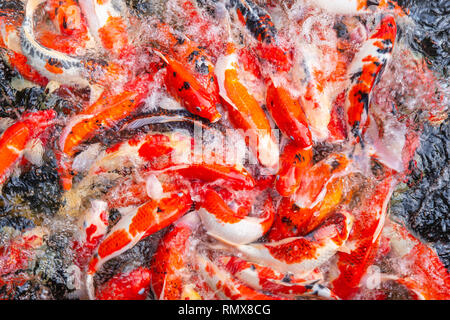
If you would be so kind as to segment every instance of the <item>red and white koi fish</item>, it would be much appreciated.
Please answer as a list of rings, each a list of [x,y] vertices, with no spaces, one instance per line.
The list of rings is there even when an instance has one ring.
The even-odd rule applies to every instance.
[[[280,168],[277,174],[275,187],[277,191],[284,197],[291,196],[300,187],[301,179],[312,166],[313,150],[312,146],[304,148],[298,146],[295,141],[291,141],[283,149],[280,159]]]
[[[405,286],[410,292],[415,299],[426,300],[448,300],[450,297],[450,274],[445,267],[433,249],[416,238],[403,226],[392,221],[385,226],[383,232],[390,240],[391,253],[395,259],[399,259],[395,266],[397,276],[384,276],[385,280],[393,280]]]
[[[353,294],[357,292],[361,280],[368,268],[373,262],[377,250],[381,232],[385,223],[386,213],[386,209],[392,193],[395,180],[390,173],[382,181],[377,184],[364,201],[360,207],[361,209],[353,212],[355,219],[352,230],[349,236],[346,244],[347,252],[342,251],[338,253],[338,259],[337,263],[338,273],[337,277],[331,281],[331,288],[341,299],[349,299]]]
[[[43,46],[66,54],[77,55],[80,49],[86,47],[91,39],[85,19],[77,2],[73,0],[47,0],[44,8],[48,16],[53,23],[57,32],[51,31],[46,29],[37,31],[37,41]]]
[[[90,169],[87,177],[94,176],[106,172],[113,171],[127,165],[132,165],[145,174],[155,172],[163,172],[171,174],[177,174],[191,181],[199,181],[209,184],[211,187],[216,185],[229,187],[235,190],[252,189],[255,185],[255,181],[251,175],[245,168],[231,165],[226,165],[191,162],[192,138],[179,132],[174,132],[170,133],[150,133],[143,136],[138,136],[127,141],[117,143],[100,154]]]
[[[117,143],[99,154],[94,163],[91,167],[88,175],[96,175],[105,172],[112,171],[131,164],[137,168],[141,168],[145,166],[150,170],[162,170],[172,166],[180,165],[185,165],[189,159],[183,156],[186,152],[190,152],[191,148],[191,137],[179,132],[172,132],[170,133],[150,133],[143,135],[139,135],[131,139]]]
[[[128,250],[141,240],[171,224],[183,215],[190,209],[192,202],[190,196],[186,190],[173,190],[166,193],[161,194],[159,199],[152,199],[139,207],[131,208],[108,233],[97,248],[89,264],[86,282],[89,296],[92,300],[95,296],[95,290],[93,280],[96,272],[104,263]]]
[[[243,284],[235,278],[222,265],[220,267],[204,254],[197,252],[194,257],[196,269],[201,277],[216,294],[219,299],[234,300],[282,300],[286,298],[275,295],[265,294],[251,288]]]
[[[330,13],[339,14],[353,15],[367,13],[373,13],[376,9],[384,12],[388,11],[393,12],[401,16],[405,15],[406,13],[397,3],[396,1],[386,0],[339,0],[335,1],[317,0],[312,0],[311,2],[312,4],[325,10]]]
[[[31,142],[36,139],[52,124],[52,120],[56,117],[56,111],[51,110],[32,112],[23,114],[20,119],[4,131],[0,138],[0,185],[4,183],[9,177],[13,170],[15,165],[21,160],[27,147],[29,147]]]
[[[79,0],[79,4],[89,27],[89,30],[97,41],[100,44],[111,53],[118,55],[124,52],[129,53],[126,49],[129,49],[128,35],[127,30],[127,21],[123,18],[127,15],[126,10],[126,6],[124,2],[120,0],[104,0],[100,1],[94,0]]]
[[[231,123],[237,128],[244,130],[243,134],[250,136],[250,148],[261,164],[266,167],[271,168],[278,166],[279,151],[278,145],[273,133],[269,120],[261,107],[257,101],[248,91],[239,79],[238,68],[238,57],[236,49],[232,43],[228,43],[227,53],[219,58],[216,65],[216,74],[219,85],[219,92],[223,102],[227,109]]]
[[[193,234],[196,229],[201,224],[196,212],[191,212],[183,217],[175,223],[172,229],[161,239],[156,252],[152,258],[151,263],[151,288],[157,299],[164,300],[180,300],[186,298],[195,298],[200,296],[198,290],[191,288],[187,280],[189,272],[188,264],[190,251],[195,242],[193,239]]]
[[[34,13],[45,0],[31,0],[26,2],[25,16],[20,33],[21,49],[23,54],[27,59],[27,63],[38,72],[42,76],[50,80],[58,81],[58,83],[82,88],[97,85],[108,84],[112,81],[122,80],[125,76],[125,70],[120,66],[113,63],[109,63],[104,60],[93,59],[85,57],[76,57],[51,49],[45,47],[38,42],[34,30]]]
[[[304,111],[298,100],[294,99],[289,92],[289,91],[281,86],[276,86],[273,81],[269,81],[266,96],[266,105],[270,113],[272,118],[283,133],[300,147],[303,148],[309,148],[312,144],[312,138]]]
[[[348,76],[351,86],[347,93],[346,99],[344,107],[347,119],[349,135],[363,143],[362,138],[363,131],[365,130],[369,120],[369,110],[372,90],[379,81],[391,57],[397,31],[395,20],[393,16],[388,15],[383,18],[376,29],[356,54],[348,69]]]
[[[298,278],[294,275],[289,273],[285,274],[279,272],[269,267],[254,263],[247,262],[246,260],[233,256],[220,256],[218,260],[225,268],[229,272],[240,281],[244,284],[256,290],[263,292],[269,292],[275,295],[285,296],[289,298],[294,298],[300,296],[311,295],[315,295],[329,299],[339,299],[327,288],[319,283],[323,280],[323,274],[318,270],[314,270],[304,277]]]
[[[344,212],[335,213],[325,220],[321,226],[308,235],[303,237],[292,237],[283,239],[279,241],[266,243],[258,243],[246,245],[233,245],[233,247],[243,254],[248,261],[262,264],[270,267],[282,273],[292,273],[299,277],[309,273],[330,259],[346,241],[352,228],[353,218],[350,214],[344,211]]]
[[[51,80],[64,84],[85,87],[89,86],[89,82],[86,78],[87,74],[85,64],[81,59],[75,58],[57,51],[46,48],[41,45],[36,41],[36,38],[33,27],[35,22],[33,17],[39,5],[45,2],[45,0],[31,0],[26,2],[25,17],[22,26],[20,36],[22,53],[28,58],[28,64],[38,71],[41,75]]]
[[[221,240],[238,244],[247,244],[255,241],[263,236],[271,227],[274,219],[275,213],[271,197],[268,195],[263,205],[261,215],[257,217],[240,216],[229,207],[226,202],[222,199],[218,193],[211,189],[206,189],[202,198],[198,212],[203,224],[209,235]]]
[[[144,267],[140,267],[127,272],[114,275],[114,276],[99,288],[96,294],[96,300],[145,300],[150,290],[151,274],[150,270]]]

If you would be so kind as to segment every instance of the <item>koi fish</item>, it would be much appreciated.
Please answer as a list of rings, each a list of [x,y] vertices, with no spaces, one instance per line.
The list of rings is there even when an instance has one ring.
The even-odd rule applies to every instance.
[[[75,33],[81,34],[82,33],[87,33],[87,27],[84,22],[84,18],[81,12],[81,10],[76,1],[72,0],[66,0],[62,1],[58,0],[46,0],[45,10],[51,20],[59,33],[66,36],[69,36]]]
[[[391,251],[395,258],[399,258],[400,260],[396,269],[398,276],[383,277],[387,279],[393,280],[406,287],[415,299],[436,300],[448,300],[450,296],[450,275],[435,251],[426,244],[423,243],[415,237],[403,226],[392,221],[390,221],[386,226],[383,232],[390,240]]]
[[[290,196],[300,187],[301,179],[305,174],[312,166],[313,150],[312,146],[304,148],[298,147],[295,141],[290,141],[284,148],[280,160],[280,168],[277,174],[275,188],[284,197]]]
[[[358,291],[359,284],[367,269],[373,262],[378,246],[380,236],[385,222],[387,206],[393,191],[394,179],[391,174],[378,183],[361,205],[359,212],[354,212],[355,220],[352,230],[348,238],[346,247],[350,249],[346,252],[339,252],[338,255],[337,267],[339,272],[337,277],[331,281],[331,288],[341,299],[349,299],[352,295]]]
[[[325,193],[321,201],[311,208],[304,208],[297,206],[295,201],[296,197],[295,195],[289,198],[282,199],[277,212],[277,217],[269,236],[270,241],[279,240],[285,237],[289,237],[308,234],[321,224],[335,209],[351,196],[351,190],[348,194],[344,194],[344,185],[346,181],[346,177],[339,177],[334,179],[327,184]]]
[[[264,292],[270,292],[275,295],[285,296],[289,298],[295,298],[299,296],[314,295],[330,299],[339,299],[327,288],[319,283],[323,280],[323,274],[318,270],[314,270],[309,274],[304,277],[299,278],[292,274],[287,273],[283,274],[269,267],[254,263],[247,262],[246,260],[233,256],[220,256],[218,259],[220,264],[224,265],[227,271],[229,272],[240,281],[253,289]]]
[[[205,255],[197,252],[195,255],[195,264],[201,277],[213,291],[215,291],[219,299],[236,300],[280,300],[285,298],[275,295],[265,294],[257,291],[241,283],[222,267],[217,266],[213,261]]]
[[[100,1],[94,0],[79,0],[79,4],[85,18],[89,27],[89,30],[97,41],[100,44],[111,53],[118,55],[124,52],[129,52],[127,50],[129,46],[127,28],[127,22],[124,18],[126,15],[126,6],[124,2],[120,0],[104,0]]]
[[[5,61],[24,78],[41,86],[46,86],[49,80],[43,76],[36,70],[29,65],[27,57],[23,54],[20,43],[20,25],[22,22],[22,17],[17,17],[17,13],[7,10],[0,12],[0,48],[6,49],[2,56]]]
[[[297,145],[302,148],[309,148],[312,144],[312,138],[306,118],[301,105],[296,99],[292,98],[289,92],[284,88],[280,86],[277,86],[270,80],[267,90],[266,97],[266,105],[272,117],[272,118],[280,129],[287,137],[296,142]]]
[[[189,111],[194,114],[207,119],[212,123],[217,122],[221,117],[221,116],[216,107],[217,100],[214,94],[210,95],[202,84],[183,64],[176,60],[165,56],[160,52],[154,49],[153,51],[167,64],[167,70],[165,78],[166,87],[170,94],[174,97]],[[208,79],[214,81],[216,80],[212,77]]]
[[[289,59],[287,51],[282,49],[277,43],[278,38],[277,31],[269,14],[266,10],[259,6],[251,0],[229,0],[226,6],[229,10],[233,9],[236,13],[239,21],[249,30],[252,35],[258,42],[258,44],[255,48],[261,58],[268,60],[276,66],[278,70],[288,71],[289,65]]]
[[[47,29],[41,30],[37,33],[37,40],[42,46],[70,55],[75,55],[80,48],[86,47],[91,39],[86,22],[79,6],[78,3],[73,0],[65,0],[61,1],[57,0],[47,0],[44,8],[48,16],[53,23],[57,31],[56,33]]]
[[[81,268],[87,264],[88,260],[99,243],[107,232],[108,224],[108,213],[107,211],[108,205],[105,201],[97,200],[93,200],[89,209],[88,208],[81,218],[79,224],[79,228],[80,232],[77,239],[72,244],[73,248],[76,253],[76,264]]]
[[[107,83],[124,78],[124,71],[122,67],[112,63],[99,59],[84,58],[74,57],[55,50],[50,49],[43,46],[37,42],[34,30],[34,14],[37,9],[45,0],[31,0],[27,2],[25,10],[25,16],[20,33],[20,41],[22,53],[27,59],[27,63],[41,75],[46,78],[66,85],[84,88]]]
[[[347,93],[346,99],[344,107],[349,128],[349,135],[360,141],[363,146],[362,134],[368,123],[371,94],[373,88],[379,81],[390,59],[394,44],[397,32],[395,20],[393,16],[388,15],[382,19],[379,25],[369,38],[358,51],[348,69],[348,76],[351,82],[351,86]]]

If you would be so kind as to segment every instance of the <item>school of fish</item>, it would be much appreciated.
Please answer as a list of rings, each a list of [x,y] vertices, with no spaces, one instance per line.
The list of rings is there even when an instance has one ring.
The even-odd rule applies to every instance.
[[[78,220],[71,246],[74,263],[82,275],[80,298],[99,299],[235,299],[357,299],[364,296],[384,300],[393,288],[401,289],[408,299],[450,299],[450,275],[433,249],[412,235],[405,226],[389,217],[389,200],[395,188],[408,174],[420,133],[412,129],[412,119],[403,118],[391,96],[373,96],[388,70],[394,53],[416,63],[418,78],[432,86],[437,79],[410,51],[399,48],[397,24],[408,19],[408,12],[392,1],[338,0],[259,1],[253,0],[170,0],[166,2],[167,17],[134,17],[123,0],[23,0],[23,12],[4,10],[0,14],[0,52],[3,59],[27,81],[54,93],[70,92],[80,104],[69,114],[61,114],[51,109],[22,113],[17,121],[3,129],[0,141],[0,181],[2,185],[28,162],[38,163],[43,149],[51,148],[56,156],[65,203],[58,214]],[[0,247],[0,284],[8,286],[8,275],[27,264],[50,231],[37,227],[12,240],[8,249]],[[223,161],[223,154],[215,144],[201,143],[184,130],[157,130],[157,125],[187,123],[223,138],[226,130],[234,129],[253,163]],[[116,274],[102,284],[96,276],[105,264],[165,228],[150,262]],[[95,138],[107,134],[116,138],[110,142]],[[199,147],[204,155],[194,160],[193,153]],[[148,106],[159,96],[157,111]],[[111,222],[111,211],[119,212],[119,217]],[[437,121],[438,113],[430,113],[430,120]],[[432,111],[443,110],[437,102]],[[164,108],[166,103],[177,108]]]

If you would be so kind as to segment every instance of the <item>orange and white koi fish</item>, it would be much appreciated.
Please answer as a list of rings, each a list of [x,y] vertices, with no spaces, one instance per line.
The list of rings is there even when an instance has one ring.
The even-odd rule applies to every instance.
[[[341,299],[350,299],[353,294],[357,292],[361,280],[368,268],[373,262],[377,250],[381,232],[385,223],[386,213],[386,209],[392,193],[395,180],[391,175],[389,175],[380,182],[375,187],[361,205],[360,210],[352,212],[355,218],[352,230],[348,238],[346,245],[348,252],[338,252],[338,259],[337,263],[338,273],[337,277],[331,281],[331,288]]]
[[[164,300],[180,300],[186,298],[192,299],[201,297],[199,290],[190,287],[188,280],[189,268],[188,264],[190,251],[195,242],[192,235],[200,224],[200,221],[195,211],[184,216],[174,224],[173,228],[161,239],[156,252],[151,261],[151,288],[157,299]]]
[[[318,270],[314,270],[304,277],[298,278],[293,274],[285,273],[281,273],[269,267],[254,263],[250,263],[244,259],[233,256],[220,256],[218,259],[221,264],[225,266],[226,270],[244,284],[256,290],[264,292],[270,292],[275,295],[285,296],[289,298],[295,298],[299,296],[314,295],[329,299],[339,299],[331,291],[320,283],[323,281],[323,274]]]
[[[141,240],[158,231],[168,226],[182,216],[190,209],[192,202],[189,193],[185,190],[170,190],[170,187],[168,192],[164,192],[156,199],[152,199],[139,207],[129,208],[129,210],[108,233],[95,251],[89,264],[86,282],[90,299],[95,298],[95,290],[93,280],[96,272],[104,263],[128,250]]]
[[[382,232],[390,239],[391,254],[396,258],[400,259],[396,265],[396,276],[385,276],[385,280],[393,280],[405,286],[416,300],[448,300],[450,297],[450,274],[443,264],[439,257],[433,249],[413,236],[405,227],[392,221],[390,221]]]
[[[201,277],[214,292],[215,292],[219,299],[234,300],[282,300],[286,298],[275,295],[266,294],[253,289],[243,284],[231,275],[232,274],[226,270],[224,266],[219,266],[204,254],[197,252],[194,257],[196,269],[197,269]]]
[[[237,128],[244,130],[243,134],[250,137],[249,147],[262,165],[269,168],[277,167],[278,163],[279,153],[278,145],[273,132],[269,121],[266,115],[256,99],[250,94],[239,78],[238,67],[238,57],[235,46],[229,42],[227,53],[219,58],[216,65],[216,74],[219,85],[219,92],[223,102],[227,109],[231,123]]]
[[[372,90],[379,81],[391,57],[397,31],[395,20],[393,16],[389,15],[383,18],[378,26],[367,41],[362,46],[355,56],[348,69],[348,77],[351,84],[350,89],[348,90],[344,107],[347,119],[349,135],[363,143],[362,138],[362,134],[368,124],[369,118],[369,110]]]
[[[44,111],[32,112],[23,114],[19,120],[5,130],[0,138],[0,185],[4,183],[9,177],[18,161],[22,158],[26,149],[30,142],[37,138],[52,124],[52,120],[56,117],[56,112],[52,110],[46,110]]]
[[[222,199],[218,193],[211,189],[204,191],[198,213],[208,234],[217,239],[238,244],[247,244],[255,241],[263,236],[271,227],[274,219],[275,213],[271,197],[268,195],[263,205],[262,212],[259,217],[240,216],[229,207],[226,202]]]
[[[125,2],[119,0],[79,0],[80,7],[89,27],[89,30],[97,41],[101,45],[110,52],[116,55],[120,55],[122,53],[129,53],[129,46],[127,28],[127,21],[123,18],[127,15]]]
[[[3,59],[9,64],[11,68],[15,70],[23,77],[27,80],[35,83],[41,86],[46,86],[48,82],[48,79],[41,75],[38,71],[34,69],[27,63],[28,61],[27,57],[22,53],[20,38],[20,26],[22,22],[22,16],[20,16],[15,12],[8,10],[2,10],[0,13],[0,48],[6,49],[2,55]]]
[[[263,264],[283,273],[291,273],[300,277],[312,271],[327,261],[336,254],[340,247],[344,245],[351,231],[353,222],[353,217],[347,212],[344,211],[333,214],[323,222],[321,226],[306,236],[302,237],[291,237],[283,239],[279,241],[264,243],[258,243],[246,245],[233,245],[233,247],[243,254],[246,259],[251,262]]]

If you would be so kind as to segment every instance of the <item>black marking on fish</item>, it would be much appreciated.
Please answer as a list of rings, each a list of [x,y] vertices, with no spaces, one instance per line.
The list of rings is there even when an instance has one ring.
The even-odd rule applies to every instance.
[[[269,44],[275,41],[277,36],[277,31],[275,27],[269,14],[264,9],[260,7],[250,0],[230,0],[230,4],[227,8],[233,8],[237,11],[241,13],[244,18],[246,27],[253,35],[257,39],[261,36],[261,41]]]

